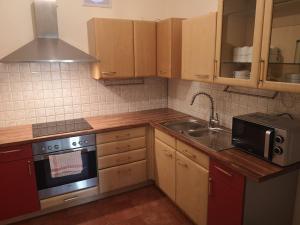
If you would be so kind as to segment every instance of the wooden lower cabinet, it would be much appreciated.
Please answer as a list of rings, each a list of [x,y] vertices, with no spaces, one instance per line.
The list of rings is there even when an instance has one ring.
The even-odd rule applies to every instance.
[[[146,160],[142,160],[144,161],[140,161],[120,166],[110,168],[101,170],[99,170],[99,179],[100,193],[105,193],[109,192],[134,185],[144,182],[148,179],[147,176],[147,165]]]
[[[180,153],[176,152],[176,202],[179,207],[198,225],[207,225],[207,214],[208,192],[208,180],[209,174],[208,170],[189,159],[185,156]]]
[[[176,150],[167,145],[156,138],[155,141],[155,149],[156,171],[156,180],[157,184],[162,191],[170,198],[174,201],[175,201],[175,154]]]

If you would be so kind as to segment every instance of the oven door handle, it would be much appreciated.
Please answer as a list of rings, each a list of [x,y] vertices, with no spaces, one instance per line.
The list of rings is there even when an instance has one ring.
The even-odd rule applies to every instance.
[[[264,158],[269,159],[270,157],[270,146],[271,136],[273,135],[274,131],[275,130],[267,130],[265,134],[265,138],[264,153]]]
[[[96,151],[96,147],[94,146],[88,146],[90,147],[82,148],[66,150],[55,152],[50,153],[46,154],[36,155],[34,157],[34,161],[41,161],[49,158],[50,155],[58,155],[68,153],[79,151],[81,151],[83,153],[89,152]]]

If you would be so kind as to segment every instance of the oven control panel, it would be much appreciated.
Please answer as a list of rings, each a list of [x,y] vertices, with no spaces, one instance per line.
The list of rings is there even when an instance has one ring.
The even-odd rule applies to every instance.
[[[96,135],[94,134],[89,134],[91,135],[87,135],[72,137],[61,139],[52,140],[38,143],[34,143],[32,146],[33,151],[33,155],[37,155],[54,152],[65,150],[68,150],[82,148],[96,145]]]

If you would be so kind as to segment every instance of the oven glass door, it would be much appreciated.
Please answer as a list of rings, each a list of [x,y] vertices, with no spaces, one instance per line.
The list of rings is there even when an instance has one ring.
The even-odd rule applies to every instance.
[[[39,191],[40,199],[44,199],[50,197],[86,188],[97,185],[97,171],[96,152],[95,150],[89,151],[86,149],[81,149],[81,153],[83,165],[83,171],[79,174],[53,178],[51,175],[51,171],[49,159],[48,155],[43,155],[35,157],[35,169],[37,182],[37,186]],[[53,153],[54,155],[67,153],[65,151]]]
[[[266,159],[270,159],[274,141],[274,129],[269,127],[249,122],[235,118],[233,118],[232,137],[232,144],[235,146],[255,155]]]

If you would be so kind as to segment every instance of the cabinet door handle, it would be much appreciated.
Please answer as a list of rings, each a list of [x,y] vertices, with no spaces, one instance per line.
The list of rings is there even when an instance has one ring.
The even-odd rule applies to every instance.
[[[73,197],[69,197],[71,198],[64,199],[64,202],[68,202],[73,201],[79,198],[79,196],[75,196]]]
[[[214,77],[217,77],[218,64],[218,60],[214,60]]]
[[[188,168],[188,165],[187,164],[182,162],[179,160],[177,160],[177,164],[183,167]]]
[[[160,72],[159,70],[160,74],[166,74],[168,72],[166,71],[160,70]]]
[[[222,173],[230,177],[232,177],[234,176],[230,173],[216,166],[215,165],[215,169],[216,169]]]
[[[212,179],[213,178],[209,177],[208,182],[208,195],[211,196],[212,196]]]
[[[23,150],[21,149],[14,149],[16,150],[4,151],[0,151],[0,154],[9,154],[13,153],[20,152]]]
[[[263,79],[265,71],[265,60],[261,59],[260,61],[260,65],[259,78],[259,84],[262,83],[263,83]]]
[[[195,74],[194,76],[198,77],[200,79],[208,79],[209,77],[209,75],[201,74]]]
[[[117,72],[102,72],[102,75],[112,76],[116,75]]]
[[[28,166],[28,170],[29,176],[32,176],[31,163],[31,161],[29,161],[27,162]]]
[[[165,152],[167,153],[164,154],[168,157],[172,158],[174,156],[170,153]]]
[[[196,155],[190,153],[186,150],[184,150],[184,153],[189,157],[195,159],[196,157]]]

